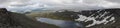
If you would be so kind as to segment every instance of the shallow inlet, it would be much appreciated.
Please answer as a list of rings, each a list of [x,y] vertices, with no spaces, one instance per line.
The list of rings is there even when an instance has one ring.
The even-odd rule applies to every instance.
[[[83,27],[81,23],[79,23],[72,21],[68,21],[62,20],[58,20],[47,18],[45,18],[37,17],[37,21],[44,22],[42,23],[52,24],[60,27],[61,28],[78,28],[78,27],[82,28]]]

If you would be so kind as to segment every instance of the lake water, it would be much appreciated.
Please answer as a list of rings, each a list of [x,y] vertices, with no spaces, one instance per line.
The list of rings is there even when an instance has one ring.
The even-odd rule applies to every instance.
[[[61,28],[78,28],[78,27],[82,28],[83,27],[81,23],[79,23],[72,21],[68,21],[62,20],[58,20],[47,18],[42,18],[38,17],[40,18],[37,17],[37,20],[44,23],[51,24],[58,26]]]

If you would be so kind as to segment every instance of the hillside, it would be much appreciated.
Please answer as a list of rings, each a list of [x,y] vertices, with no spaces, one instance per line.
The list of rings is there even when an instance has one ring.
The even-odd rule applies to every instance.
[[[34,19],[32,20],[36,20],[34,18],[39,17],[49,18],[53,19],[62,20],[70,20],[71,21],[72,20],[73,21],[76,16],[77,13],[73,11],[69,11],[65,10],[61,12],[57,11],[55,12],[38,12],[34,13],[26,14],[27,16],[32,18]]]
[[[85,28],[120,28],[120,8],[111,8],[107,9],[103,9],[91,10],[83,10],[78,12],[70,11],[64,10],[66,11],[58,11],[51,13],[32,13],[27,16],[34,17],[43,17],[55,19],[66,20],[70,20],[75,21],[79,23],[82,23]]]
[[[0,28],[59,28],[57,26],[49,24],[41,23],[37,21],[33,20],[29,18],[23,14],[15,13],[7,11],[8,10],[4,8],[0,8]]]
[[[120,9],[118,8],[111,8],[109,9],[96,10],[86,10],[78,12],[78,17],[80,17],[75,20],[82,23],[83,23],[86,28],[120,28]]]

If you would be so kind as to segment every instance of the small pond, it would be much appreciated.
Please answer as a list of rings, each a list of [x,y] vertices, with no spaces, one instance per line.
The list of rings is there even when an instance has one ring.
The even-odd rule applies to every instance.
[[[37,17],[37,21],[44,22],[42,23],[52,24],[60,27],[61,28],[78,28],[78,27],[82,28],[83,27],[81,23],[78,23],[74,21],[68,21],[62,20],[58,20],[47,18],[45,18]]]

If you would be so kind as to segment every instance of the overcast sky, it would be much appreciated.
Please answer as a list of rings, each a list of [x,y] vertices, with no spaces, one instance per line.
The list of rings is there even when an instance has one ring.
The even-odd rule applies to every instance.
[[[63,8],[70,9],[77,9],[90,8],[120,8],[120,0],[0,0],[0,8],[14,9],[19,8],[20,9],[22,9],[20,8],[25,9],[23,8],[28,9],[43,8],[47,8],[50,9],[48,8],[53,9],[57,9],[55,8],[59,9],[60,8],[65,9]]]

